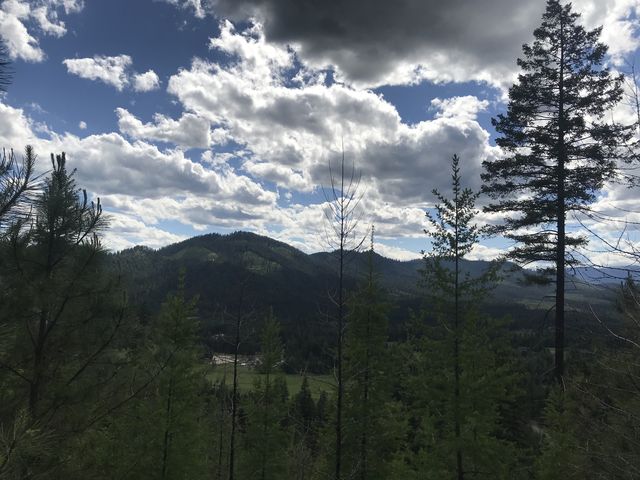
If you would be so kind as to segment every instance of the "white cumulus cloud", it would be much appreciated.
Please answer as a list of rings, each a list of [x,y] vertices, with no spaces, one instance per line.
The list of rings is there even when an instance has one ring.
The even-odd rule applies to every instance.
[[[62,62],[67,68],[68,72],[83,78],[91,80],[98,80],[114,87],[118,90],[122,90],[129,82],[129,77],[127,71],[132,64],[132,60],[130,56],[126,55],[110,56],[103,56],[97,55],[91,58],[66,59]]]
[[[172,143],[187,148],[208,148],[212,141],[209,121],[187,112],[178,121],[159,114],[154,115],[154,122],[145,124],[125,109],[119,107],[116,111],[120,132],[134,139],[141,139]]]
[[[81,0],[5,0],[0,3],[0,37],[4,42],[11,58],[34,62],[44,61],[45,53],[40,46],[38,35],[42,34],[57,37],[63,37],[67,32],[66,23],[59,18],[59,12],[66,14],[77,13],[81,11],[84,5]]]
[[[141,74],[135,74],[133,77],[133,87],[135,91],[142,92],[146,92],[158,89],[160,86],[160,81],[158,75],[152,70],[150,70]]]
[[[92,57],[68,59],[63,60],[63,64],[67,67],[67,71],[84,79],[100,81],[116,88],[119,92],[129,87],[138,92],[148,92],[160,88],[160,81],[158,76],[152,69],[140,74],[133,71],[133,61],[130,55],[123,54],[114,56],[96,55]]]

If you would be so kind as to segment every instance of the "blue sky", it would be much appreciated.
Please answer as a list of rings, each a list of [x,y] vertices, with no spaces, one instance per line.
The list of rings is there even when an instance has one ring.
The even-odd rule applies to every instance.
[[[309,252],[324,249],[322,185],[328,184],[328,163],[338,161],[343,140],[346,158],[361,170],[365,194],[361,225],[375,224],[381,254],[402,259],[415,257],[426,247],[424,210],[432,205],[431,189],[447,191],[449,159],[455,152],[462,157],[463,175],[469,186],[478,188],[482,161],[500,156],[490,118],[505,109],[505,94],[518,72],[515,62],[523,43],[531,41],[545,2],[502,0],[467,2],[405,1],[401,8],[382,0],[343,0],[325,3],[308,0],[0,0],[0,33],[13,58],[14,79],[0,103],[0,144],[19,150],[31,142],[44,160],[50,152],[66,151],[79,183],[101,199],[113,225],[104,241],[113,250],[141,244],[157,247],[193,235],[214,231],[250,230],[286,241]],[[638,44],[636,18],[640,0],[578,0],[573,3],[588,28],[604,25],[603,40],[610,45],[612,68],[622,68],[622,59],[634,57]],[[492,239],[472,253],[477,258],[491,257],[507,246],[503,241]],[[635,199],[624,191],[604,193],[604,200],[627,202]],[[620,109],[620,118],[630,114]]]

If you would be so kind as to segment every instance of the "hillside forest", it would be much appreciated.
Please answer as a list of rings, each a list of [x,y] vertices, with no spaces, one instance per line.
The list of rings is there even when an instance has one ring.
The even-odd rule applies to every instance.
[[[492,120],[503,156],[483,164],[481,191],[467,189],[464,159],[451,151],[449,190],[433,190],[436,204],[425,212],[423,259],[401,262],[377,254],[375,228],[361,202],[366,193],[347,151],[331,171],[331,185],[326,188],[325,230],[330,251],[307,254],[287,244],[249,232],[202,235],[155,250],[141,245],[114,253],[101,242],[110,220],[98,197],[92,199],[76,181],[73,160],[62,153],[6,150],[0,161],[0,480],[76,480],[121,479],[209,480],[640,479],[640,290],[634,268],[589,262],[587,245],[604,241],[586,225],[569,225],[577,215],[616,226],[625,219],[598,214],[592,207],[606,182],[620,182],[635,190],[639,124],[617,124],[608,113],[630,95],[627,86],[636,82],[608,70],[599,29],[585,30],[571,5],[549,0],[532,44],[523,45],[518,82],[510,88],[507,110]],[[507,238],[511,246],[495,261],[470,260],[468,256],[484,237]],[[639,260],[632,241],[605,245],[633,265]],[[2,76],[3,89],[11,86],[10,76]],[[424,188],[429,190],[429,172],[424,172]]]

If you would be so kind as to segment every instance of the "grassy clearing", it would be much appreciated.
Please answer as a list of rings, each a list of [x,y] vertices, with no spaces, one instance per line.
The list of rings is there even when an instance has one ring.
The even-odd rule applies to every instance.
[[[330,394],[335,387],[335,381],[332,375],[314,375],[307,375],[311,392],[314,398],[318,398],[322,390]],[[238,366],[238,384],[241,392],[247,392],[252,389],[255,381],[264,376],[250,367],[244,366]],[[233,371],[232,365],[227,364],[211,367],[211,371],[207,375],[211,382],[220,381],[225,376],[227,384],[231,384]],[[300,390],[303,380],[303,376],[299,374],[286,374],[285,377],[290,395],[294,395]]]

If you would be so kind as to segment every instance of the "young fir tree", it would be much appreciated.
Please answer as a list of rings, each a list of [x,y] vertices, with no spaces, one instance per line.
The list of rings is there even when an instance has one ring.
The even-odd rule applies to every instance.
[[[506,349],[497,334],[494,321],[481,314],[478,308],[491,289],[496,277],[497,266],[490,267],[477,278],[463,271],[463,259],[478,242],[479,230],[473,222],[478,194],[462,187],[458,157],[454,156],[452,162],[452,198],[448,199],[434,189],[434,194],[439,201],[434,214],[426,213],[432,228],[424,231],[431,237],[432,251],[425,258],[424,278],[436,325],[425,327],[424,337],[418,341],[419,376],[414,379],[414,387],[419,397],[417,403],[422,414],[416,435],[419,452],[415,469],[427,478],[487,479],[512,478],[510,468],[515,461],[513,446],[502,437],[503,422],[500,409],[510,401],[515,383]]]
[[[317,445],[318,432],[316,428],[316,417],[317,415],[315,402],[314,402],[309,384],[308,378],[305,374],[303,378],[300,389],[292,398],[291,412],[294,428],[293,436],[296,443],[302,442],[315,449]]]
[[[621,477],[597,476],[590,477],[591,473],[584,463],[585,457],[583,447],[577,436],[578,430],[575,423],[579,420],[578,407],[580,400],[575,397],[576,391],[570,386],[562,386],[556,385],[550,392],[546,401],[543,415],[544,425],[541,444],[540,454],[535,463],[535,479],[540,480],[553,480],[559,477],[574,480],[589,478],[619,478]],[[587,447],[590,442],[593,450],[593,440],[590,431],[584,432]]]
[[[355,293],[348,304],[350,321],[346,332],[345,341],[344,369],[346,381],[344,407],[345,417],[344,440],[345,444],[344,471],[348,478],[364,480],[384,479],[389,477],[389,465],[390,459],[397,445],[398,429],[393,426],[394,416],[391,410],[391,397],[387,343],[388,335],[387,306],[383,301],[384,295],[378,284],[374,269],[373,230],[371,247],[368,253],[368,273],[365,283],[359,291]]]
[[[243,443],[238,469],[241,478],[252,478],[258,480],[269,480],[284,478],[288,433],[286,429],[286,419],[288,415],[287,400],[282,394],[275,381],[277,377],[283,378],[280,374],[284,351],[280,337],[280,325],[271,312],[266,322],[262,333],[259,371],[262,376],[256,380],[248,401]]]
[[[576,212],[587,212],[604,182],[615,175],[615,160],[621,147],[630,136],[630,130],[608,121],[607,113],[620,101],[622,76],[613,76],[604,65],[607,47],[598,41],[601,29],[586,31],[579,23],[579,15],[573,12],[570,4],[562,5],[559,0],[548,0],[541,26],[534,31],[535,39],[532,44],[523,46],[524,57],[517,61],[522,70],[518,82],[510,88],[508,111],[494,119],[493,123],[499,136],[495,142],[508,154],[505,158],[484,162],[484,190],[495,201],[484,208],[486,212],[504,215],[504,223],[493,230],[520,244],[508,253],[508,257],[523,264],[548,264],[547,273],[555,272],[555,376],[560,383],[564,374],[565,316],[565,267],[577,263],[572,251],[587,244],[586,237],[568,232],[566,224],[567,216]]]

